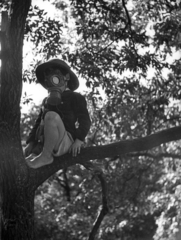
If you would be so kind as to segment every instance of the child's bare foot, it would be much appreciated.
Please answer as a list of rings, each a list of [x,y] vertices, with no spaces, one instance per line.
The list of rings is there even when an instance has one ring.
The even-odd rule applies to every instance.
[[[25,159],[27,164],[30,168],[35,168],[33,169],[39,168],[45,165],[51,164],[53,161],[53,156],[51,154],[47,154],[43,151],[41,154],[33,158],[32,157],[31,155]]]

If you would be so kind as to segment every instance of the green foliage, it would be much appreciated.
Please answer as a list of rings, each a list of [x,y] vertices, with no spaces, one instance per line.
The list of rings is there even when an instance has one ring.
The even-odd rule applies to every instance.
[[[86,193],[89,188],[92,184],[91,177],[86,170],[81,170],[78,166],[73,169],[68,169],[63,175],[63,172],[59,172],[50,180],[38,189],[37,196],[35,200],[35,210],[37,221],[37,230],[39,234],[37,239],[49,239],[51,236],[55,239],[87,239],[92,224],[94,220],[95,214],[99,205],[99,201],[96,202],[97,198],[93,195]],[[97,184],[93,187],[97,190]],[[44,231],[45,223],[47,231]],[[67,183],[69,187],[65,188]],[[65,174],[66,174],[67,179],[65,179]],[[41,234],[44,232],[44,235]]]
[[[62,28],[63,24],[60,22],[50,18],[51,17],[46,17],[47,13],[43,10],[41,10],[36,6],[34,6],[30,11],[27,20],[26,34],[26,38],[27,42],[30,38],[35,44],[35,47],[38,48],[39,53],[46,52],[47,52],[47,59],[51,56],[59,55],[61,52],[61,46],[63,43],[61,40]]]

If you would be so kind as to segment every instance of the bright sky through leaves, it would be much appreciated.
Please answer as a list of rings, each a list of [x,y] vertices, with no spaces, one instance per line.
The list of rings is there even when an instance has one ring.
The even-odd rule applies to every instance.
[[[40,84],[30,83],[32,84],[26,83],[24,83],[23,86],[23,91],[22,96],[24,96],[26,92],[26,96],[33,99],[33,103],[23,105],[22,106],[22,110],[23,112],[27,112],[31,107],[31,106],[34,102],[35,104],[39,104],[42,102],[43,98],[47,96],[47,92]],[[47,12],[47,16],[50,17],[55,17],[57,11],[54,5],[51,4],[51,1],[33,0],[31,4],[36,5]],[[23,64],[24,64],[24,69],[28,68],[29,61],[33,58],[32,47],[32,43],[26,42],[24,44],[24,55],[26,55],[26,57]],[[80,92],[86,91],[85,90],[86,88],[85,81],[79,78],[80,83],[80,87],[76,90]]]

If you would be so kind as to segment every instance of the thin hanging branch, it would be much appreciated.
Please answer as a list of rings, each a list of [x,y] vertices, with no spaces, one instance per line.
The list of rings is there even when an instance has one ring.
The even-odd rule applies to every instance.
[[[122,0],[122,4],[124,9],[125,10],[128,21],[128,23],[127,21],[128,25],[132,26],[131,25],[131,18],[130,18],[128,10],[127,11],[125,0]]]
[[[96,174],[97,178],[98,177],[101,184],[102,190],[102,203],[101,210],[98,215],[93,225],[93,227],[88,240],[94,240],[100,226],[105,216],[108,212],[107,195],[107,189],[106,182],[104,178],[104,176],[101,170],[99,170]]]
[[[65,184],[64,188],[66,193],[67,198],[67,202],[68,200],[70,203],[71,199],[71,195],[70,192],[71,192],[68,180],[67,175],[66,173],[67,169],[64,169],[63,173]]]
[[[56,180],[59,184],[65,191],[65,193],[67,197],[67,201],[71,202],[69,201],[71,201],[71,197],[70,192],[71,191],[70,188],[68,181],[68,179],[66,173],[67,169],[63,169],[63,176],[64,180],[61,180],[57,175],[55,179],[56,179]]]

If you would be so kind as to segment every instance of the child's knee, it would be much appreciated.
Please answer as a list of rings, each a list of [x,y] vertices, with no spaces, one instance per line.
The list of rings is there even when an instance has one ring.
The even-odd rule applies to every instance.
[[[57,123],[55,122],[60,122],[61,120],[60,116],[55,112],[51,111],[48,111],[45,115],[44,120],[45,122],[49,121],[47,122]]]

